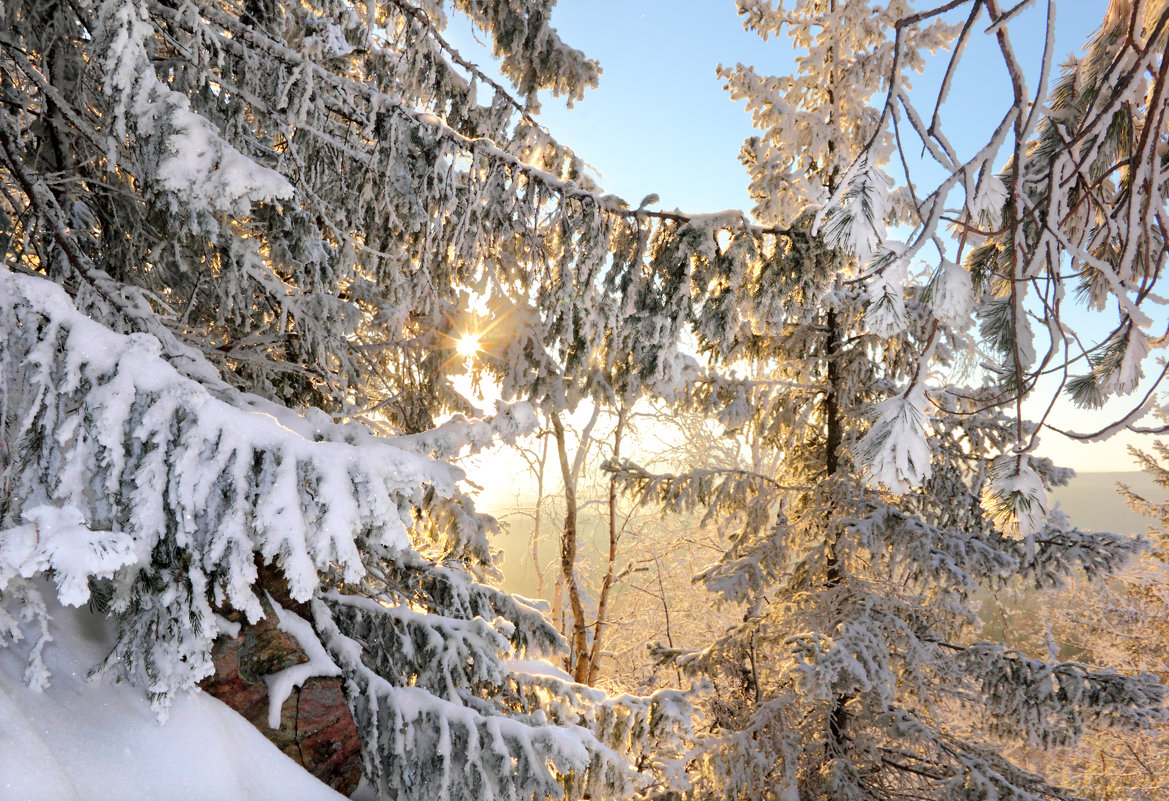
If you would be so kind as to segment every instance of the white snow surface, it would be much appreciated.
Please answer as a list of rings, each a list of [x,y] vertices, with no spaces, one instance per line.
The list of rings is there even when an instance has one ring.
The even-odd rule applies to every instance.
[[[311,776],[267,741],[256,729],[221,702],[201,692],[177,694],[167,724],[159,724],[141,688],[86,679],[87,670],[108,652],[112,634],[107,621],[84,608],[72,609],[59,606],[49,585],[42,585],[42,593],[50,609],[52,641],[45,647],[44,658],[52,673],[50,687],[41,693],[28,688],[23,680],[29,638],[0,648],[0,801],[267,801],[335,801],[345,798]]]

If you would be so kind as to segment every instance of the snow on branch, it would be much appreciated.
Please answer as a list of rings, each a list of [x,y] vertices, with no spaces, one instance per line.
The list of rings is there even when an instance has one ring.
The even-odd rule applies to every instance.
[[[27,508],[22,513],[25,524],[0,531],[0,596],[16,577],[28,579],[42,573],[50,573],[57,587],[58,600],[64,605],[80,606],[90,599],[89,578],[109,578],[120,568],[133,564],[135,560],[133,541],[129,536],[116,532],[92,530],[85,525],[83,516],[75,508],[47,506]]]
[[[905,396],[895,396],[878,404],[875,411],[877,418],[872,427],[857,447],[858,458],[865,467],[865,480],[874,484],[882,484],[894,493],[901,494],[922,484],[931,474],[931,462],[932,452],[927,441],[924,389],[919,384]]]
[[[1098,721],[1128,728],[1146,728],[1165,719],[1166,688],[1151,673],[1128,677],[1108,671],[1097,671],[1076,662],[1051,663],[1032,659],[999,645],[980,643],[961,649],[956,658],[981,685],[985,706],[990,715],[990,730],[1000,736],[1017,738],[1032,745],[1047,747],[1071,745],[1079,740],[1087,723]]]
[[[0,528],[0,649],[25,636],[20,622],[31,623],[37,636],[28,653],[25,679],[32,690],[41,691],[49,686],[52,675],[43,660],[43,649],[51,640],[47,606],[39,589],[31,579],[43,574],[51,575],[56,587],[58,599],[63,605],[80,606],[91,598],[90,579],[110,578],[119,569],[135,563],[134,544],[130,537],[116,532],[93,530],[86,526],[83,516],[76,508],[42,505],[25,509],[22,514],[25,523],[11,528]]]
[[[463,631],[445,630],[419,618],[416,637],[401,637],[414,628],[407,613],[348,596],[332,595],[312,603],[313,621],[331,655],[347,675],[346,694],[359,726],[376,734],[363,742],[364,774],[383,797],[457,798],[457,788],[472,787],[484,800],[560,798],[568,784],[574,796],[627,795],[647,781],[629,768],[626,755],[652,741],[668,739],[673,728],[687,725],[693,710],[680,694],[667,692],[651,699],[609,698],[595,690],[548,677],[511,673],[512,689],[497,701],[466,689],[456,694],[427,692],[423,686],[451,685],[450,671],[489,671],[477,678],[499,684],[507,672],[495,653],[503,646],[500,635],[480,619],[460,624]],[[418,686],[402,686],[386,680],[384,666],[392,665],[391,676],[402,670],[420,670]],[[454,650],[452,660],[434,659],[449,635],[461,640],[470,651]],[[373,665],[365,662],[363,640],[374,635]],[[396,641],[405,648],[398,652],[387,646]],[[508,717],[502,716],[500,704],[508,705]]]
[[[853,254],[863,263],[874,256],[885,239],[885,220],[888,213],[888,192],[891,181],[878,167],[866,158],[861,158],[841,180],[842,191],[838,202],[827,205],[818,212],[813,234],[821,231],[830,245]]]
[[[230,603],[255,619],[261,612],[252,588],[257,576],[252,554],[279,565],[296,600],[309,599],[325,576],[356,583],[366,573],[362,555],[408,561],[416,559],[407,530],[415,524],[412,513],[427,488],[441,496],[456,497],[460,470],[387,442],[349,445],[345,429],[324,430],[289,412],[255,398],[251,408],[230,405],[178,373],[160,357],[158,343],[146,335],[117,335],[76,312],[61,289],[46,280],[5,272],[0,275],[0,370],[8,379],[0,396],[0,414],[13,433],[0,466],[6,494],[0,518],[34,514],[33,500],[75,510],[88,526],[119,533],[102,548],[134,568],[118,572],[113,608],[125,611],[145,602],[141,581],[149,582],[160,553],[179,548],[190,556],[185,581],[197,634],[215,635],[208,599]],[[154,668],[151,683],[169,690],[190,685],[205,674],[208,662],[192,653],[190,670]]]
[[[982,503],[983,507],[1000,527],[1027,538],[1040,530],[1047,521],[1048,507],[1047,493],[1041,475],[1030,465],[1030,456],[1008,454],[999,457],[991,463],[988,473],[990,478],[983,492]]]
[[[1096,407],[1135,390],[1163,342],[1152,328],[1164,304],[1156,289],[1166,257],[1165,192],[1169,167],[1163,158],[1169,99],[1163,48],[1169,34],[1169,8],[1163,3],[1112,2],[1082,54],[1054,72],[1054,4],[1047,4],[1045,45],[1035,88],[1029,93],[1016,46],[1023,3],[1004,11],[997,3],[971,3],[958,47],[952,56],[928,126],[900,85],[905,68],[894,65],[887,81],[887,107],[897,98],[920,144],[949,176],[918,200],[909,249],[930,240],[958,255],[943,258],[932,288],[939,319],[948,324],[965,323],[966,281],[949,265],[965,255],[983,317],[982,335],[1000,357],[996,378],[1010,399],[1034,393],[1039,375],[1058,369],[1058,354],[1068,342],[1083,342],[1079,361],[1070,352],[1062,358],[1073,372],[1062,388],[1078,405]],[[959,67],[965,45],[983,14],[1008,76],[1001,123],[969,159],[956,158],[941,121],[951,77]],[[1116,310],[1117,327],[1070,331],[1065,306],[1073,299],[1098,310]],[[917,194],[933,183],[902,158],[907,180]],[[959,210],[936,213],[954,185],[961,186],[965,199]],[[915,28],[925,16],[917,11],[896,21],[897,33]],[[924,12],[930,16],[964,4],[938,2]],[[1036,319],[1051,341],[1039,343],[1028,318]],[[943,245],[941,223],[950,222],[956,241]],[[845,178],[861,172],[869,155],[860,154]],[[896,119],[887,119],[903,148]],[[1078,376],[1075,360],[1090,368]],[[1110,434],[1124,426],[1101,429]]]

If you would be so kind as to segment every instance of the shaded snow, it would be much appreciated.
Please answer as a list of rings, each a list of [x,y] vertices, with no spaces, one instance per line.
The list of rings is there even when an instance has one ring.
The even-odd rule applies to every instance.
[[[44,658],[52,673],[50,687],[41,694],[29,689],[23,681],[28,639],[0,648],[0,801],[157,801],[278,801],[335,801],[344,798],[315,779],[279,751],[252,726],[219,701],[200,692],[177,694],[167,724],[159,725],[141,688],[86,680],[86,671],[108,652],[111,634],[106,621],[83,608],[78,610],[58,607],[47,587],[42,592],[50,608],[52,642],[45,647]]]

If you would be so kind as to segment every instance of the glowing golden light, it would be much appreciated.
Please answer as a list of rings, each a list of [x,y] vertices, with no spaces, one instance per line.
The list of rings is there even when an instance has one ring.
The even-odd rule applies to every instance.
[[[478,334],[465,334],[456,341],[456,352],[460,357],[469,358],[477,354],[480,350],[481,342],[480,344],[481,336]]]

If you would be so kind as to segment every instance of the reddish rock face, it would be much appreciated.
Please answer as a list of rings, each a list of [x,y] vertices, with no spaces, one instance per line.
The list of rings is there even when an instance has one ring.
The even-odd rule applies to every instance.
[[[202,682],[201,688],[237,711],[287,755],[319,779],[347,797],[355,790],[361,776],[361,745],[356,727],[343,698],[340,677],[317,677],[307,680],[301,688],[294,688],[282,707],[280,729],[268,727],[269,696],[264,676],[309,660],[294,638],[277,628],[275,615],[263,598],[266,617],[255,624],[248,624],[238,612],[227,616],[243,623],[238,637],[220,637],[213,646],[215,674]]]
[[[336,677],[318,677],[306,681],[305,685],[294,692],[295,701],[291,697],[285,707],[295,704],[296,738],[298,750],[298,762],[335,789],[347,796],[355,790],[361,777],[361,744],[356,727],[342,695],[341,679]]]

